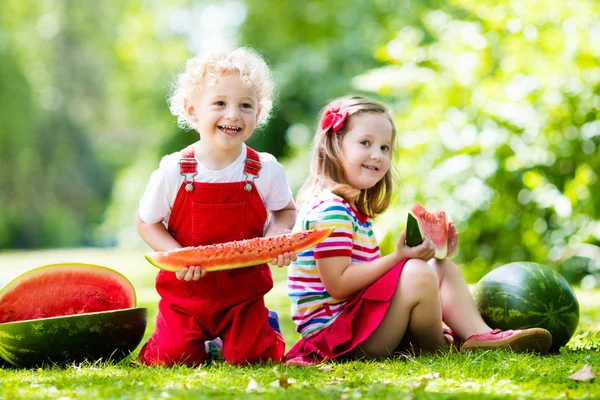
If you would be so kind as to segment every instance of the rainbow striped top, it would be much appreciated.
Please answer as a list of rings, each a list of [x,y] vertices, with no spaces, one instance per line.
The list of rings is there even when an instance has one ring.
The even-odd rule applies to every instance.
[[[328,190],[324,190],[302,205],[293,231],[308,230],[328,226],[334,226],[335,230],[328,238],[314,247],[298,254],[297,260],[288,267],[288,294],[291,300],[291,314],[297,330],[304,337],[312,335],[331,324],[340,314],[344,306],[349,299],[335,299],[326,290],[317,270],[316,259],[341,256],[350,257],[352,263],[365,263],[376,259],[380,257],[379,247],[372,228],[372,224],[370,219],[352,208],[348,202]]]

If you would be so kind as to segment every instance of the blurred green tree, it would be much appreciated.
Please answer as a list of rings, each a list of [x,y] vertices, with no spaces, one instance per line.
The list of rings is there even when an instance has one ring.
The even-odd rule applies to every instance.
[[[399,147],[400,194],[389,213],[394,217],[382,220],[380,225],[385,234],[384,250],[389,251],[404,224],[407,210],[416,201],[432,209],[445,208],[457,223],[460,234],[459,260],[466,264],[470,280],[476,280],[496,265],[517,260],[528,260],[554,265],[561,262],[569,247],[585,242],[598,244],[600,240],[600,198],[598,192],[600,125],[598,118],[600,110],[600,34],[599,3],[592,1],[580,0],[567,3],[538,1],[531,2],[452,0],[445,7],[430,10],[422,15],[421,23],[400,28],[394,37],[376,50],[376,56],[385,65],[360,75],[354,81],[355,87],[387,96],[395,113],[400,134]]]

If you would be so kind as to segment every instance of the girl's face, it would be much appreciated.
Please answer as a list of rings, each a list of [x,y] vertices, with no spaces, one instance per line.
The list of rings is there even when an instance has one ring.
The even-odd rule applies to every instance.
[[[349,184],[359,190],[371,188],[383,178],[390,168],[390,155],[392,144],[392,124],[385,115],[373,113],[362,113],[353,115],[349,119],[348,130],[342,140],[343,167]]]
[[[245,86],[237,73],[220,75],[215,85],[204,82],[199,85],[198,92],[191,100],[186,99],[184,106],[186,112],[198,131],[204,144],[212,147],[215,151],[237,149],[241,147],[242,143],[250,137],[256,125],[260,111],[257,97],[253,88]]]

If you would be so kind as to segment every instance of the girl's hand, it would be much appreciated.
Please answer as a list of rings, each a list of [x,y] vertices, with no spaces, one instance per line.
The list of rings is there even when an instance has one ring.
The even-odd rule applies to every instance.
[[[415,247],[411,247],[406,245],[406,230],[403,230],[400,235],[394,253],[398,262],[399,262],[407,258],[411,258],[420,259],[427,261],[434,257],[435,253],[435,247],[429,238],[425,237],[423,243]]]
[[[455,251],[457,247],[458,243],[458,234],[455,226],[454,224],[451,220],[448,225],[448,252],[447,256],[450,257]]]
[[[280,268],[284,266],[288,266],[290,265],[292,261],[296,261],[297,260],[297,256],[295,252],[285,252],[272,260],[272,265],[280,267]]]
[[[188,266],[190,267],[185,267],[180,270],[176,272],[177,279],[182,280],[188,281],[192,280],[197,281],[201,278],[206,274],[206,270],[200,266]]]

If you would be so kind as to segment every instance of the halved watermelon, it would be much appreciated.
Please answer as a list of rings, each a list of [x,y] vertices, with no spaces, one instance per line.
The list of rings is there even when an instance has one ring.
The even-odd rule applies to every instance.
[[[78,263],[67,263],[43,266],[26,272],[10,282],[0,290],[0,357],[15,366],[26,367],[48,363],[62,365],[66,363],[100,359],[116,361],[133,351],[140,342],[145,332],[147,309],[135,308],[136,298],[134,289],[130,281],[117,271],[102,266]]]
[[[440,259],[446,258],[448,254],[448,220],[445,211],[438,211],[435,213],[430,213],[421,204],[415,204],[411,210],[412,217],[418,222],[418,233],[414,226],[414,222],[412,222],[410,216],[407,222],[407,228],[411,224],[411,231],[407,231],[407,245],[411,246],[409,242],[418,244],[422,243],[422,237],[427,236],[433,243],[436,249],[435,258]],[[421,242],[417,243],[419,235],[421,238]]]
[[[204,267],[208,271],[215,271],[239,268],[263,264],[271,261],[283,253],[292,251],[298,253],[316,245],[331,235],[335,227],[329,227],[293,233],[277,235],[203,246],[181,248],[166,252],[154,252],[144,256],[152,265],[167,271],[175,272],[187,266],[196,265]]]
[[[15,367],[29,367],[46,365],[65,365],[69,363],[79,363],[85,360],[119,361],[133,351],[141,341],[145,332],[147,320],[147,308],[128,308],[116,310],[15,322],[0,324],[0,357]]]
[[[124,276],[118,272],[109,268],[96,265],[80,263],[63,263],[39,267],[26,272],[11,281],[0,290],[0,323],[95,312],[136,307],[136,294],[131,282]]]

